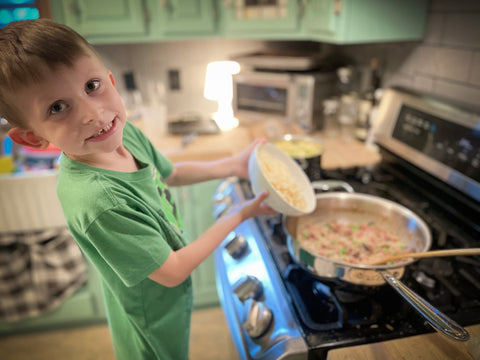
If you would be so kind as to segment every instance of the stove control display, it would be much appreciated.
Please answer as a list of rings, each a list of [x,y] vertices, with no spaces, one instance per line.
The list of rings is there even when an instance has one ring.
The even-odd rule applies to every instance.
[[[273,318],[273,314],[271,310],[265,305],[265,303],[254,300],[250,300],[250,305],[247,316],[247,320],[243,324],[248,335],[252,338],[258,338],[265,334],[270,327],[272,323]]]
[[[436,160],[476,181],[480,182],[480,124],[475,128],[470,128],[421,111],[411,107],[403,105],[401,109],[395,126],[393,132],[392,137],[421,152],[431,158]]]
[[[243,257],[246,253],[248,249],[248,244],[244,237],[240,235],[237,235],[233,232],[229,234],[229,239],[225,246],[225,248],[231,257],[238,260],[239,259]]]

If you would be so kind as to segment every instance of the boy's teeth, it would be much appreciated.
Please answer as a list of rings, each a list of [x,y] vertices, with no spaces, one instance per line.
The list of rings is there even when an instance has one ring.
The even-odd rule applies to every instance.
[[[94,136],[98,136],[106,132],[112,127],[113,123],[111,121],[107,126],[99,130],[97,134]]]

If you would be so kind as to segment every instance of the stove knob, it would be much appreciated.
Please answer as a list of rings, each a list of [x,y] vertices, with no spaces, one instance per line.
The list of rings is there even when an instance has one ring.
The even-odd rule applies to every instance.
[[[233,204],[233,199],[231,195],[224,195],[220,197],[219,197],[215,200],[214,201],[214,210],[213,214],[216,219],[220,218],[223,215],[230,209]]]
[[[273,313],[263,302],[259,302],[255,300],[251,300],[249,311],[248,309],[247,320],[243,324],[244,327],[249,336],[254,339],[260,337],[266,333],[272,323],[273,317]]]
[[[263,286],[261,282],[254,276],[249,275],[243,278],[235,284],[233,290],[241,302],[244,302],[249,299],[258,300],[263,293]]]
[[[226,243],[225,248],[231,257],[238,260],[239,259],[247,252],[248,248],[248,244],[246,240],[243,236],[239,235],[234,234],[236,233],[231,233],[230,235],[231,239]]]

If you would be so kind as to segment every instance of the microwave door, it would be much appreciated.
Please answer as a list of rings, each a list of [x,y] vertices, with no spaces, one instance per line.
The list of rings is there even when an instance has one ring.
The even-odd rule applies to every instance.
[[[259,77],[244,76],[235,78],[234,95],[234,110],[239,114],[256,117],[260,115],[284,119],[289,117],[291,82],[287,79],[277,79],[265,76]]]

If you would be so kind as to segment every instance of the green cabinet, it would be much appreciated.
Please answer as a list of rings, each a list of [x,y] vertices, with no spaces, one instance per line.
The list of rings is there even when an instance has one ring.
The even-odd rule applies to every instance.
[[[52,0],[52,12],[55,19],[68,25],[88,39],[99,37],[119,37],[137,35],[135,36],[147,35],[147,23],[144,5],[142,1],[134,0],[105,0],[101,1],[93,0]]]
[[[52,12],[54,19],[71,27],[80,33],[92,44],[113,43],[129,43],[162,40],[169,40],[211,35],[215,34],[216,28],[216,9],[214,0],[109,0],[102,1],[90,0],[51,0]]]
[[[188,186],[179,187],[169,189],[171,190],[177,206],[182,216],[186,228],[188,241],[192,242],[214,223],[212,198],[219,182],[215,180]],[[215,279],[215,271],[213,255],[211,255],[193,271],[192,276],[194,296],[194,307],[197,308],[216,305],[219,303],[217,293]]]
[[[148,11],[151,23],[151,36],[161,38],[165,37],[170,39],[175,38],[194,37],[210,35],[214,35],[216,31],[216,9],[214,0],[165,0],[161,2],[157,0],[148,0]]]
[[[428,0],[314,0],[306,3],[306,7],[304,11],[303,32],[308,39],[331,43],[344,44],[414,40],[420,40],[423,36],[426,19]]]
[[[247,1],[229,0],[107,0],[103,1],[87,0],[51,0],[53,18],[75,29],[93,44],[108,43],[126,43],[210,37],[247,38],[267,40],[284,40],[315,41],[339,44],[349,44],[375,42],[420,40],[423,36],[427,13],[428,0],[251,0]]]
[[[299,38],[300,25],[299,8],[297,1],[287,0],[274,0],[266,2],[261,0],[255,1],[232,1],[221,1],[220,8],[220,31],[222,36],[270,39],[286,39]]]

